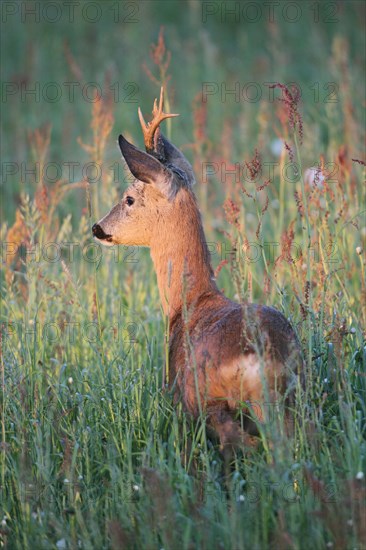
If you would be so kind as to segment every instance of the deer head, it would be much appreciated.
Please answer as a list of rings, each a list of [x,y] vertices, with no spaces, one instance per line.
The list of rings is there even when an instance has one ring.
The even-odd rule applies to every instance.
[[[194,177],[192,167],[182,153],[160,133],[159,125],[165,119],[179,115],[167,114],[163,113],[163,88],[162,88],[158,107],[155,99],[153,111],[153,119],[150,123],[146,124],[139,108],[139,116],[143,132],[146,152],[137,148],[120,135],[118,141],[121,152],[131,172],[136,179],[125,191],[120,202],[92,228],[93,235],[104,244],[108,245],[119,244],[143,246],[150,246],[153,230],[159,218],[166,217],[176,208],[176,197],[182,189],[189,190],[194,183]]]

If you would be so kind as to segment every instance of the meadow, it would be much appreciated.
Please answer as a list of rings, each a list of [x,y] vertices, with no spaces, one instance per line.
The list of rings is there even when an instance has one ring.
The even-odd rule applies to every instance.
[[[366,407],[365,158],[364,4],[360,2],[279,2],[271,7],[262,2],[159,2],[94,2],[68,3],[2,2],[1,239],[2,243],[0,509],[0,547],[19,549],[296,549],[366,549]],[[165,110],[181,114],[162,129],[190,160],[196,173],[196,193],[219,287],[232,299],[275,305],[294,325],[305,356],[305,390],[298,389],[292,436],[285,434],[282,411],[273,410],[257,450],[235,454],[229,478],[223,478],[223,459],[217,445],[207,438],[204,413],[195,424],[174,401],[164,382],[167,348],[167,322],[161,310],[156,280],[148,250],[131,247],[103,248],[91,239],[91,226],[115,204],[131,178],[115,143],[120,132],[141,148],[143,141],[136,110],[140,105],[147,119],[162,84],[166,89]]]

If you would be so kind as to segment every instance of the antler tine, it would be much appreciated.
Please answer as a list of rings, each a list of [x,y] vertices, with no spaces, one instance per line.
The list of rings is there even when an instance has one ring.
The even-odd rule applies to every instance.
[[[161,86],[161,90],[159,102],[159,108],[157,104],[157,99],[154,100],[153,111],[152,109],[153,118],[150,122],[146,123],[139,106],[138,110],[138,114],[144,138],[145,147],[148,152],[157,152],[155,150],[154,139],[155,133],[163,120],[174,117],[179,116],[179,114],[165,113],[163,111],[163,104],[164,90]]]
[[[157,114],[158,112],[162,112],[163,106],[164,94],[164,90],[163,85],[161,88],[159,102],[159,109],[157,112],[157,99],[155,99],[154,104],[153,114]]]

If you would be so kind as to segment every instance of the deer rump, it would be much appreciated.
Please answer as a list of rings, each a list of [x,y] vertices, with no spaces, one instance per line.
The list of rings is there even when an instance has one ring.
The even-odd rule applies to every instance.
[[[222,446],[229,442],[235,444],[243,442],[243,435],[238,425],[234,425],[236,416],[241,412],[245,415],[244,431],[253,435],[259,435],[257,422],[266,422],[268,409],[275,406],[279,398],[284,399],[287,405],[291,404],[301,361],[299,346],[296,336],[290,324],[282,314],[274,308],[252,304],[240,304],[233,302],[222,295],[208,295],[202,297],[192,310],[184,316],[180,311],[171,322],[170,333],[169,362],[169,386],[174,389],[175,402],[181,401],[185,411],[197,418],[202,410],[208,415],[208,425],[213,427],[220,439]],[[228,441],[222,431],[224,424],[232,439]]]

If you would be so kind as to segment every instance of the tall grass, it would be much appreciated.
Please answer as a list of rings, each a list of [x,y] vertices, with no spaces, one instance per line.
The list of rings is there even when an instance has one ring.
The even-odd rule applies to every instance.
[[[296,106],[304,122],[302,144],[283,101],[260,105],[252,121],[238,121],[245,129],[257,127],[251,147],[245,149],[227,122],[222,133],[210,132],[206,106],[191,94],[194,122],[188,134],[194,136],[184,149],[195,165],[205,225],[220,286],[229,296],[275,305],[291,320],[299,336],[307,363],[305,392],[298,391],[293,435],[286,435],[282,413],[271,415],[259,448],[235,457],[229,480],[222,479],[222,455],[204,431],[204,418],[193,424],[164,385],[164,361],[167,354],[166,322],[161,314],[156,283],[146,251],[120,247],[119,251],[97,248],[90,236],[90,226],[118,200],[118,190],[111,171],[103,170],[99,183],[58,181],[52,184],[42,181],[21,195],[15,211],[1,229],[5,245],[2,312],[1,409],[1,544],[11,548],[162,548],[166,549],[259,548],[364,548],[366,543],[365,502],[365,400],[366,380],[364,252],[365,236],[362,184],[364,166],[359,144],[363,126],[349,107],[352,73],[344,59],[344,48],[337,37],[333,39],[332,70],[342,83],[337,105],[326,104],[319,123],[325,133],[315,138],[306,98]],[[113,104],[108,95],[92,105],[88,125],[77,128],[79,146],[89,161],[108,166],[116,135]],[[198,181],[206,160],[230,168],[238,157],[251,175],[245,181],[226,176],[223,182],[218,171],[204,185]],[[52,135],[47,125],[28,134],[35,160],[52,158]],[[264,176],[264,162],[276,137],[284,143],[271,179]],[[292,158],[299,167],[291,181],[284,177],[283,168]],[[174,100],[174,74],[169,82],[172,110],[179,113],[179,102]],[[168,59],[155,57],[160,81],[168,76],[158,68]],[[136,116],[127,129],[138,135]],[[282,90],[276,89],[276,98],[284,98]],[[215,47],[206,36],[206,48]],[[158,85],[147,99],[158,94]],[[334,127],[348,130],[335,134]]]

